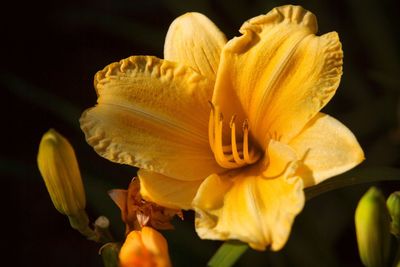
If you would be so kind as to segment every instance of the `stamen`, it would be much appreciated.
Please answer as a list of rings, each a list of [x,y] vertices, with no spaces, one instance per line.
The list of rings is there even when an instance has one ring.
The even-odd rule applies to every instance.
[[[217,125],[216,121],[216,117],[218,117],[219,108],[216,112],[216,109],[214,105],[210,100],[209,103],[211,107],[210,117],[209,121],[208,132],[209,141],[211,149],[214,153],[214,149],[215,131],[215,125]],[[224,153],[231,152],[231,147],[232,146],[226,145],[224,146],[223,147],[223,151]]]
[[[215,136],[215,143],[214,152],[215,158],[219,165],[225,168],[229,168],[229,169],[238,167],[236,166],[235,162],[230,162],[225,156],[224,152],[223,151],[222,138],[223,122],[223,118],[224,117],[216,115],[218,116],[215,116],[215,121],[218,117],[218,124],[216,123],[215,131],[216,129]]]
[[[238,151],[236,140],[236,131],[235,122],[236,115],[233,115],[230,122],[231,134],[231,142],[233,157],[236,163],[241,164],[245,163],[244,162],[244,160],[240,158]]]
[[[250,151],[250,155],[249,153],[249,149],[248,144],[249,143],[248,136],[249,131],[248,120],[246,119],[243,124],[243,130],[244,134],[243,138],[243,142],[244,148],[243,146],[244,161],[248,164],[252,164],[256,162],[260,157],[260,155],[258,154],[253,150]]]
[[[223,116],[218,106],[214,105],[210,102],[211,108],[209,127],[209,142],[212,151],[218,164],[222,167],[230,169],[237,168],[256,162],[260,156],[256,150],[252,149],[249,151],[248,121],[246,119],[243,125],[243,143],[238,143],[236,137],[236,125],[235,120],[237,116],[233,115],[230,121],[231,137],[231,145],[223,145]]]
[[[243,130],[244,134],[243,139],[243,149],[244,159],[247,164],[250,160],[249,154],[248,141],[248,120],[246,119],[243,123]]]
[[[211,107],[210,117],[209,121],[208,132],[210,146],[212,151],[214,152],[214,141],[215,137],[214,132],[214,120],[213,118],[215,113],[215,109],[213,104],[210,100],[209,103]]]

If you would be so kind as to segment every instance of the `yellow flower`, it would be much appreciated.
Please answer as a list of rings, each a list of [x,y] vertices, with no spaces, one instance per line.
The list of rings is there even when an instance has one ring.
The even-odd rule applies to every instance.
[[[73,148],[67,139],[51,128],[49,131],[44,134],[41,140],[37,159],[40,172],[43,178],[55,208],[62,214],[70,216],[74,216],[81,213],[85,208],[86,202],[84,189],[78,164]]]
[[[102,156],[112,161],[139,167],[138,177],[141,183],[141,193],[144,198],[170,208],[192,209],[196,211],[196,230],[201,238],[225,240],[236,239],[246,242],[253,248],[262,250],[269,246],[278,251],[286,242],[295,216],[300,212],[304,204],[303,188],[314,185],[355,166],[363,160],[363,152],[351,131],[334,118],[319,112],[336,92],[342,72],[342,52],[337,33],[333,32],[316,37],[317,25],[315,16],[301,7],[288,5],[276,8],[268,13],[246,21],[240,29],[242,35],[227,42],[225,37],[209,19],[198,13],[188,13],[176,19],[169,28],[164,47],[164,60],[149,56],[134,56],[112,64],[96,74],[94,82],[98,96],[97,106],[84,112],[80,121],[88,143]]]
[[[121,248],[119,255],[120,263],[121,267],[167,267],[171,266],[168,251],[168,246],[166,241],[164,237],[158,232],[152,228],[148,227],[143,227],[141,231],[134,231],[130,232]]]

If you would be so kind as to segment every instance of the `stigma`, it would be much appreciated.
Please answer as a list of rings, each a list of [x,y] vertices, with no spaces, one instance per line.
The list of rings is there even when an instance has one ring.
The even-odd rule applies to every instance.
[[[234,115],[231,117],[229,125],[230,129],[230,144],[224,145],[223,135],[224,119],[222,114],[218,106],[211,103],[211,110],[209,122],[209,142],[212,151],[218,164],[223,168],[232,169],[238,168],[255,163],[260,158],[260,154],[254,147],[250,147],[249,142],[249,125],[248,120],[244,120],[242,127],[241,141],[242,142],[238,142],[236,128],[236,116]]]

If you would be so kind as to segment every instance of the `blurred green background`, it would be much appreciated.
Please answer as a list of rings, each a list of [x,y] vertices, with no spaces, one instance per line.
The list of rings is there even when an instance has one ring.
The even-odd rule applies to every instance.
[[[239,35],[238,29],[245,20],[268,11],[273,8],[290,2],[261,0],[181,1],[88,0],[76,1],[9,1],[2,7],[1,30],[2,59],[0,79],[1,93],[1,134],[0,171],[2,186],[2,257],[12,261],[14,266],[102,266],[98,253],[99,246],[86,240],[69,227],[68,220],[54,209],[36,166],[36,155],[41,135],[50,128],[54,128],[67,137],[75,147],[87,192],[89,214],[93,220],[101,214],[111,218],[114,234],[122,239],[123,228],[117,208],[107,196],[107,190],[114,188],[125,188],[135,173],[135,168],[113,164],[99,157],[86,143],[78,123],[80,112],[96,103],[96,96],[92,85],[94,73],[110,63],[132,55],[155,55],[162,58],[163,41],[169,25],[174,18],[188,11],[202,12],[215,22],[229,38]],[[399,168],[400,118],[399,96],[400,92],[400,29],[398,21],[398,0],[377,0],[355,1],[347,0],[323,1],[314,0],[296,2],[317,15],[320,34],[335,30],[339,33],[344,49],[344,74],[338,93],[324,110],[346,124],[357,136],[365,151],[367,160],[360,167],[386,166]],[[312,199],[296,220],[287,246],[279,253],[247,251],[236,266],[361,266],[358,255],[354,230],[353,215],[358,200],[371,184],[367,184],[334,191]],[[174,266],[204,266],[221,243],[199,240],[194,231],[192,213],[187,212],[184,222],[175,221],[176,231],[163,232],[167,237]],[[398,182],[385,182],[377,185],[387,194],[400,188]]]

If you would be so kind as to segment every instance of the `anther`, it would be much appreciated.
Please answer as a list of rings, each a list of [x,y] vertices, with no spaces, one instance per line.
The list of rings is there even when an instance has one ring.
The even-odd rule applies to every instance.
[[[230,128],[232,128],[232,124],[233,125],[236,118],[236,114],[235,114],[231,117],[230,124]]]

